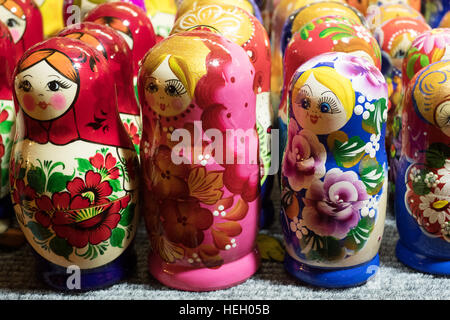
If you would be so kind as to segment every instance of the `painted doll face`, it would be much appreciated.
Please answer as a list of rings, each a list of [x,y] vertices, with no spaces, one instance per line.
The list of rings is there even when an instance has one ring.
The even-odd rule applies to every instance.
[[[166,117],[177,116],[186,110],[191,100],[186,88],[171,69],[168,62],[170,57],[169,55],[157,68],[146,81],[145,86],[145,98],[153,110],[158,114]]]
[[[435,117],[435,121],[438,126],[446,136],[450,137],[450,100],[446,100],[438,105],[436,109]]]
[[[3,6],[0,5],[0,19],[8,28],[10,32],[14,42],[15,43],[19,42],[25,32],[26,26],[26,20],[20,18]]]
[[[57,118],[65,113],[70,108],[76,97],[78,89],[78,84],[68,79],[58,72],[45,61],[44,60],[18,74],[15,80],[15,89],[18,101],[24,112],[32,118],[43,121],[51,120]]]
[[[340,100],[330,89],[318,82],[312,72],[305,83],[298,89],[293,91],[293,108],[294,116],[297,121],[304,129],[308,129],[317,134],[328,134],[337,130],[344,126],[347,121],[346,112]]]

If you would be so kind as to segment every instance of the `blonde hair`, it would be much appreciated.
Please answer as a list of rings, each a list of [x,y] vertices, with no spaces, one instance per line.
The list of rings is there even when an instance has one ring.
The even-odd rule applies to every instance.
[[[171,70],[183,84],[191,97],[194,97],[195,87],[202,76],[206,74],[206,56],[210,51],[198,38],[194,37],[173,36],[167,39],[158,46],[154,47],[146,58],[143,66],[145,74],[145,76],[150,76],[161,64],[170,55],[168,63]],[[177,54],[171,54],[172,52]]]
[[[346,120],[348,121],[352,115],[355,103],[355,93],[351,81],[338,73],[334,68],[324,66],[307,70],[299,77],[294,86],[295,89],[302,87],[306,82],[312,73],[318,82],[331,90],[338,98],[342,104],[346,113]]]

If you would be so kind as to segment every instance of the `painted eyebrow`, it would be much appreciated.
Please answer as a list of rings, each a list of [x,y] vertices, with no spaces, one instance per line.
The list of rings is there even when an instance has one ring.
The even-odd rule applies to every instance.
[[[309,89],[309,93],[312,93],[312,89],[311,88],[308,84],[304,84],[300,89],[300,91],[305,89],[303,88],[306,87]]]
[[[49,77],[58,77],[56,78],[60,79],[62,78],[57,75],[53,74],[48,76]]]
[[[33,76],[29,74],[25,75],[24,74],[23,78],[28,77],[34,78],[33,77]]]
[[[172,81],[177,81],[182,82],[178,79],[174,78],[175,79],[171,79],[165,80],[166,83]]]
[[[335,93],[333,91],[327,90],[328,91],[323,91],[325,92],[321,93],[321,96],[327,93],[331,93],[332,94],[339,100]]]

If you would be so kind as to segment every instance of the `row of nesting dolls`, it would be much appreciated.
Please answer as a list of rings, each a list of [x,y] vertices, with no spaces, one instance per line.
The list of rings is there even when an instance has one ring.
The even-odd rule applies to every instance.
[[[179,18],[173,30],[176,34],[157,45],[151,22],[144,12],[135,5],[123,2],[102,4],[87,13],[83,23],[69,26],[52,38],[35,44],[17,59],[11,34],[2,23],[2,56],[9,58],[2,73],[4,127],[2,221],[2,238],[18,235],[8,230],[8,214],[15,212],[18,224],[38,260],[38,275],[54,288],[67,289],[67,267],[75,265],[81,269],[80,287],[85,290],[111,285],[127,276],[135,265],[133,244],[141,212],[145,213],[145,221],[153,249],[149,257],[149,268],[153,275],[167,285],[188,290],[208,290],[225,287],[241,282],[255,273],[260,263],[255,241],[259,222],[261,179],[267,168],[259,164],[260,141],[271,126],[269,95],[270,71],[270,46],[267,33],[257,18],[241,8],[225,4],[194,8]],[[261,105],[260,122],[265,128],[257,127],[256,104]],[[203,13],[196,11],[209,10],[210,23],[202,23]],[[175,139],[180,133],[185,137],[182,149]],[[175,267],[175,277],[167,276]],[[137,100],[133,88],[139,92]]]
[[[228,286],[246,279],[256,271],[258,258],[254,248],[259,203],[259,185],[265,172],[255,161],[247,161],[248,153],[234,149],[236,140],[222,139],[220,149],[242,163],[222,162],[216,150],[211,151],[211,137],[227,131],[259,128],[248,139],[246,147],[257,150],[258,140],[261,146],[270,139],[264,137],[263,123],[270,127],[266,67],[270,68],[267,36],[259,22],[244,11],[234,7],[212,5],[196,8],[178,20],[173,31],[197,29],[189,33],[171,37],[153,49],[144,60],[139,82],[144,134],[141,144],[141,177],[144,183],[142,204],[153,249],[149,260],[151,273],[166,285],[189,290],[205,290]],[[43,43],[22,58],[16,71],[18,116],[16,137],[11,162],[12,199],[18,199],[17,217],[31,245],[53,264],[42,261],[51,270],[44,273],[52,284],[64,286],[65,271],[61,266],[76,264],[92,270],[84,272],[84,289],[106,283],[98,278],[107,277],[108,284],[122,277],[124,269],[130,268],[131,249],[124,250],[131,244],[137,221],[133,157],[127,150],[122,128],[112,116],[114,105],[93,109],[93,113],[81,115],[78,110],[93,104],[98,94],[92,90],[102,64],[101,54],[108,59],[104,43],[94,39],[101,31],[89,35],[84,29],[95,28],[86,24],[74,26],[61,34],[88,42],[99,50],[96,56],[78,52],[80,45],[58,44],[60,39]],[[376,69],[364,60],[344,54],[317,57],[304,65],[305,70],[318,69],[297,78],[288,96],[293,105],[303,109],[289,111],[289,137],[283,163],[283,221],[288,249],[287,268],[295,273],[302,258],[320,271],[304,273],[316,280],[323,267],[360,267],[342,270],[335,282],[329,279],[320,285],[350,285],[339,280],[348,277],[353,284],[370,275],[367,271],[377,262],[375,257],[382,234],[384,181],[383,145],[383,128],[387,98],[383,98],[384,80]],[[175,165],[173,155],[177,147],[172,138],[177,128],[183,128],[188,137],[199,135],[205,140],[193,145],[195,160]],[[38,75],[57,71],[64,81],[52,80],[40,84],[48,93],[73,87],[72,93],[48,95],[48,102],[33,98],[45,94],[34,90],[31,79],[40,64]],[[358,115],[358,104],[367,108],[369,115],[362,125],[367,138],[356,129],[359,138],[348,138],[356,124],[350,125],[353,111]],[[347,17],[323,17],[325,26],[337,18],[343,28],[357,25]],[[66,153],[56,157],[58,146],[70,144],[77,150],[68,162]],[[59,99],[61,108],[48,117],[41,116],[50,105],[57,106]],[[108,94],[104,90],[98,104],[107,106]],[[362,141],[371,139],[371,145],[358,153]],[[109,11],[106,19],[94,15],[94,21],[112,21]],[[84,77],[95,82],[86,87],[80,86]],[[339,167],[353,169],[359,163],[359,171],[342,172]],[[332,117],[314,115],[316,107]],[[227,269],[240,271],[226,276]],[[343,72],[340,78],[332,69]],[[108,85],[102,76],[102,88]],[[242,112],[251,116],[242,120]],[[30,148],[30,140],[39,144]],[[214,35],[218,31],[226,37]]]
[[[450,68],[450,29],[442,28],[431,29],[422,14],[406,3],[381,1],[367,9],[366,17],[353,8],[337,1],[310,1],[300,0],[275,10],[274,22],[285,21],[272,24],[272,103],[278,105],[278,126],[280,130],[281,180],[281,219],[287,252],[285,263],[287,271],[305,282],[326,287],[349,286],[366,281],[378,267],[379,259],[377,253],[382,237],[389,189],[400,236],[396,254],[403,263],[420,271],[448,275],[450,271],[450,188],[449,182],[450,140],[448,106],[450,83],[447,78]]]

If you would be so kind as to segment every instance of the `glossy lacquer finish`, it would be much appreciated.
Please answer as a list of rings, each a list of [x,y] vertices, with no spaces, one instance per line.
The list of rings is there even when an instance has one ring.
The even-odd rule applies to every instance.
[[[114,80],[108,62],[100,52],[79,40],[58,37],[45,41],[26,52],[15,71],[14,94],[15,103],[18,107],[16,133],[11,157],[10,176],[13,203],[18,222],[38,260],[38,273],[49,285],[62,290],[67,289],[67,268],[74,265],[81,269],[81,280],[79,289],[86,290],[110,285],[124,278],[132,269],[134,262],[132,245],[138,222],[137,199],[137,174],[138,157],[118,115]]]
[[[287,251],[285,265],[288,272],[302,281],[321,287],[348,287],[366,282],[376,271],[379,263],[378,254],[384,227],[387,197],[387,161],[384,146],[385,124],[387,116],[387,87],[381,72],[365,59],[340,52],[322,54],[304,63],[293,76],[289,94],[288,137],[282,163],[281,219]]]
[[[271,163],[271,132],[274,120],[270,99],[270,48],[268,36],[262,24],[254,17],[239,7],[222,4],[207,5],[188,11],[176,21],[172,33],[201,28],[220,34],[239,45],[244,49],[253,65],[255,70],[253,89],[257,97],[256,114],[256,120],[259,139],[261,170],[261,196],[262,202],[261,227],[267,227],[274,219],[274,210],[271,195],[273,183],[273,173],[269,174]]]
[[[60,32],[59,36],[80,40],[92,46],[99,51],[107,60],[109,64],[109,68],[112,72],[115,79],[118,108],[119,113],[124,126],[134,145],[137,153],[139,156],[139,149],[141,134],[141,130],[140,109],[134,94],[133,77],[133,70],[132,66],[129,62],[131,59],[131,52],[125,40],[116,32],[111,28],[102,25],[89,22],[73,25]]]
[[[200,31],[190,31],[170,36],[154,47],[145,58],[140,74],[138,85],[143,114],[143,138],[141,144],[141,175],[144,180],[143,212],[153,251],[149,254],[149,268],[152,275],[165,285],[182,290],[199,291],[215,290],[232,286],[244,281],[255,273],[259,265],[259,255],[256,248],[256,240],[260,207],[260,173],[258,159],[258,136],[256,130],[256,96],[253,89],[255,70],[246,53],[240,46],[217,34]],[[239,138],[244,131],[247,138]]]
[[[423,272],[450,275],[450,130],[449,121],[450,61],[446,60],[431,64],[419,71],[409,83],[406,89],[403,101],[402,124],[402,147],[396,185],[395,211],[400,239],[397,246],[397,257],[406,265]]]
[[[9,178],[9,161],[13,137],[15,130],[15,112],[13,98],[12,86],[13,74],[16,61],[14,42],[6,26],[0,21],[0,59],[3,63],[0,63],[0,234],[7,236],[5,233],[10,228],[11,219],[14,213],[9,194],[10,193]]]
[[[136,78],[139,70],[139,64],[141,60],[151,47],[152,48],[156,42],[156,36],[151,22],[144,10],[133,4],[122,2],[114,2],[99,5],[88,13],[84,20],[86,22],[93,22],[111,27],[123,37],[127,43],[132,53],[133,74]]]
[[[401,74],[403,91],[414,76],[423,68],[430,64],[438,61],[450,59],[450,29],[444,28],[437,28],[422,33],[414,39],[403,60]],[[391,115],[388,122],[388,129],[389,135],[387,139],[389,144],[388,149],[390,164],[389,174],[393,194],[395,191],[395,182],[397,179],[398,164],[400,159],[402,140],[402,104],[400,103],[390,110]]]
[[[8,28],[15,44],[16,52],[16,58],[19,59],[25,51],[33,45],[43,40],[43,25],[41,12],[33,0],[0,0],[0,21],[4,23]]]
[[[300,66],[308,60],[320,54],[328,52],[344,52],[364,58],[378,68],[381,69],[381,54],[379,46],[377,42],[368,29],[360,23],[351,19],[339,16],[325,16],[316,18],[312,20],[293,35],[284,52],[284,82],[280,104],[278,112],[278,121],[281,139],[280,144],[280,156],[282,156],[284,149],[287,136],[287,122],[288,100],[289,86],[293,75]]]

